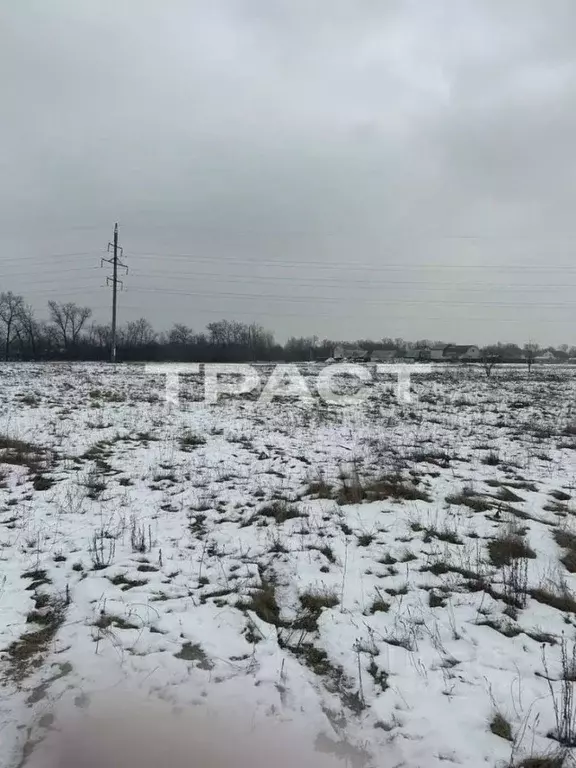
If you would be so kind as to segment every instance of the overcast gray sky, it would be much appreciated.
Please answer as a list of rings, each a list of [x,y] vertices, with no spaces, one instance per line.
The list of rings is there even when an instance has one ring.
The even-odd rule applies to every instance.
[[[49,297],[92,305],[97,320],[106,320],[110,300],[99,261],[117,219],[129,269],[119,315],[122,320],[146,316],[160,329],[182,321],[197,329],[220,317],[261,322],[282,339],[291,334],[338,338],[397,336],[475,342],[535,339],[543,343],[576,343],[576,158],[576,2],[570,0],[134,0],[5,0],[0,5],[0,289],[23,293],[42,315]]]

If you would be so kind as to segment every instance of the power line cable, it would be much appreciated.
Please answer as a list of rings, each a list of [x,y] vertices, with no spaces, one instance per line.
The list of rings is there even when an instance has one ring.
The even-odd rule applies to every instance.
[[[235,258],[231,259],[219,258],[218,263],[223,264],[229,263],[236,264],[255,264],[261,266],[274,266],[282,268],[302,267],[313,266],[320,269],[354,269],[370,271],[405,270],[436,269],[478,269],[496,271],[525,271],[529,270],[549,272],[554,269],[561,271],[576,271],[576,267],[570,264],[554,265],[542,265],[520,264],[511,265],[493,264],[456,264],[434,263],[405,263],[376,265],[364,264],[353,261],[347,263],[325,262],[310,260],[300,261],[292,260],[288,261],[282,260]],[[166,258],[185,259],[192,262],[203,262],[214,263],[214,257],[202,256],[194,254],[169,254],[133,252],[134,257],[165,259]]]
[[[567,288],[576,288],[576,284],[515,284],[511,286],[495,283],[476,281],[457,282],[446,280],[439,281],[435,280],[432,286],[429,281],[407,280],[364,280],[328,278],[307,278],[304,282],[293,276],[273,276],[224,274],[211,272],[198,272],[193,274],[189,272],[180,272],[171,270],[169,274],[163,271],[149,271],[143,272],[137,269],[132,272],[133,277],[177,279],[190,279],[196,282],[203,278],[214,278],[223,282],[291,282],[297,287],[315,287],[319,286],[332,287],[347,287],[351,285],[357,285],[369,288],[377,288],[400,285],[409,286],[425,286],[431,289],[443,289],[449,287],[465,290],[471,289],[480,290],[486,288],[508,290],[513,290],[525,288],[536,291],[548,288],[558,289]]]
[[[291,301],[296,303],[307,302],[329,302],[333,301],[340,302],[344,299],[340,297],[335,298],[312,296],[294,296],[290,297],[273,294],[263,294],[220,292],[190,292],[159,288],[148,288],[138,287],[131,289],[136,292],[148,292],[187,296],[195,296],[228,297],[254,299],[265,299],[277,301]],[[541,307],[568,307],[573,308],[573,303],[562,303],[558,302],[548,303],[539,302],[534,305],[524,303],[472,301],[417,301],[408,299],[384,300],[361,299],[362,304],[369,303],[377,303],[381,305],[410,303],[415,304],[438,304],[443,305],[448,304],[465,306],[474,305],[522,307],[530,306]]]

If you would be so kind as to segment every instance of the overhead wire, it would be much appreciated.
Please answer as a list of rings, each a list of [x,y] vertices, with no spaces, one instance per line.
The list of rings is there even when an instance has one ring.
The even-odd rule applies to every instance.
[[[543,308],[562,309],[575,307],[572,302],[546,301],[529,302],[387,298],[376,299],[360,296],[280,295],[276,294],[224,291],[195,291],[175,290],[166,285],[169,280],[217,280],[223,283],[286,283],[295,288],[309,287],[329,289],[354,286],[382,291],[389,286],[405,286],[417,291],[431,291],[448,290],[474,292],[508,291],[514,293],[537,293],[541,296],[542,291],[572,289],[576,286],[565,282],[532,284],[515,282],[511,285],[474,279],[465,281],[439,280],[354,279],[347,274],[333,274],[328,277],[309,275],[276,274],[262,275],[175,270],[171,268],[169,274],[145,267],[148,260],[185,260],[187,264],[214,264],[214,257],[195,253],[136,252],[130,252],[132,276],[135,280],[163,278],[163,285],[151,287],[132,285],[124,294],[123,305],[126,309],[147,311],[149,304],[132,303],[130,296],[134,293],[150,293],[185,298],[263,301],[297,304],[325,305],[327,309],[338,304],[338,317],[355,317],[356,313],[345,314],[345,304],[351,302],[380,307],[408,305],[424,307],[438,305],[447,308],[482,306],[498,308]],[[501,274],[523,272],[549,276],[576,273],[576,266],[561,264],[544,265],[529,263],[499,264],[403,263],[373,264],[326,262],[314,260],[258,259],[235,257],[218,259],[220,265],[254,265],[261,268],[326,270],[376,273],[437,270],[441,272],[480,270]],[[38,262],[37,267],[32,263],[29,270],[3,273],[2,280],[26,276],[29,293],[37,300],[43,297],[93,295],[105,285],[70,285],[76,278],[72,273],[98,273],[100,265],[77,264],[58,268],[53,278],[37,279],[50,273],[53,266],[46,265],[46,259],[101,258],[106,252],[100,249],[84,251],[0,257],[0,269],[23,262]],[[302,318],[335,317],[330,312],[288,313],[277,307],[272,311],[251,309],[247,310],[204,307],[195,302],[194,307],[198,312],[222,315],[226,312],[261,317],[298,317]],[[466,320],[524,323],[524,318],[488,317],[473,317],[467,314]],[[446,316],[424,316],[418,313],[419,320],[451,320]],[[539,318],[539,322],[565,324],[567,319]],[[452,236],[443,239],[489,239],[473,236]],[[393,310],[392,319],[411,318],[414,315],[400,315]],[[92,309],[106,309],[108,305],[95,304]],[[142,258],[145,270],[139,263]]]
[[[522,262],[511,264],[496,264],[486,263],[472,264],[433,262],[428,261],[408,263],[405,261],[397,263],[378,264],[362,263],[352,260],[348,262],[336,262],[328,259],[323,261],[311,259],[306,260],[263,258],[248,258],[235,255],[231,258],[221,255],[217,259],[219,264],[251,264],[283,269],[288,268],[314,267],[319,269],[376,271],[403,270],[472,270],[477,269],[504,272],[529,271],[548,273],[553,270],[563,273],[576,271],[576,267],[573,263],[557,264],[537,264]],[[88,257],[97,258],[107,253],[104,249],[96,248],[88,251],[35,254],[26,254],[19,256],[0,256],[0,266],[12,263],[18,264],[29,260],[42,262],[46,259]],[[126,256],[147,259],[181,259],[191,263],[214,263],[216,258],[212,255],[205,255],[198,253],[169,253],[162,251],[147,252],[132,251]],[[538,251],[537,255],[542,258],[548,258],[548,253]]]
[[[283,296],[276,294],[235,293],[231,292],[181,291],[156,287],[150,288],[136,287],[130,291],[141,292],[163,293],[186,296],[206,296],[217,297],[221,296],[238,298],[257,299],[268,299],[276,301],[287,301],[302,302],[311,301],[324,303],[334,301],[339,302],[343,301],[342,297],[299,296]],[[407,299],[386,299],[385,304],[403,304],[407,303],[422,304],[437,304],[444,305],[449,304],[467,306],[476,304],[490,306],[510,306],[519,307],[528,305],[522,303],[473,301],[438,301],[434,300],[418,301]],[[538,306],[556,307],[560,306],[573,307],[573,303],[563,303],[559,302],[549,303],[538,302]],[[384,304],[382,300],[369,299],[361,298],[362,303],[373,303]]]

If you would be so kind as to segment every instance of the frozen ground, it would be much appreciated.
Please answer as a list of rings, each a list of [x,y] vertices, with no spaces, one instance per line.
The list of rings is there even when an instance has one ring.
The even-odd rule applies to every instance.
[[[166,408],[163,379],[135,366],[0,364],[0,766],[8,768],[22,764],[65,711],[88,710],[99,694],[111,690],[161,698],[179,708],[236,709],[257,721],[272,718],[294,722],[317,749],[332,752],[353,765],[431,767],[445,762],[468,766],[521,764],[531,755],[551,755],[576,732],[569,707],[562,723],[562,693],[569,696],[576,673],[572,660],[576,614],[576,369],[498,368],[489,380],[481,368],[440,368],[416,380],[413,403],[399,405],[386,377],[375,380],[364,403],[347,407],[280,399],[264,404],[251,397],[204,404],[199,376],[186,381],[180,408]],[[303,373],[313,387],[317,368],[310,365]]]

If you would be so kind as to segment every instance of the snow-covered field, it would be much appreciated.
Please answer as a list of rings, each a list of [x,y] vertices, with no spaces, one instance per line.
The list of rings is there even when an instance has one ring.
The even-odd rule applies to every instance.
[[[200,376],[184,383],[180,409],[165,405],[163,376],[146,374],[142,366],[3,364],[0,371],[0,766],[11,768],[30,755],[66,712],[86,712],[105,691],[157,697],[181,709],[237,710],[256,722],[272,719],[292,722],[317,750],[336,754],[353,766],[518,765],[531,755],[550,755],[576,734],[575,723],[559,723],[563,690],[570,694],[576,608],[576,370],[572,368],[496,368],[489,379],[481,368],[439,368],[414,380],[412,403],[399,403],[387,377],[375,377],[367,399],[351,407],[278,398],[266,404],[251,396],[204,403]],[[313,388],[318,366],[300,368]]]

